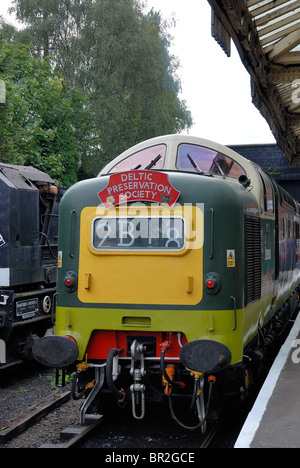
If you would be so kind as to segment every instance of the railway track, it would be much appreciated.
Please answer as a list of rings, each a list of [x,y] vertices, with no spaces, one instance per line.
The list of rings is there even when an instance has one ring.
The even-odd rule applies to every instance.
[[[71,383],[67,382],[65,388],[50,389],[53,383],[49,382],[50,370],[41,376],[43,370],[39,368],[34,371],[29,365],[27,371],[23,376],[20,368],[14,381],[0,388],[0,448],[39,448],[47,445],[65,448],[79,447],[88,448],[94,447],[112,450],[123,450],[140,449],[156,451],[159,446],[163,450],[176,450],[180,447],[191,451],[208,447],[212,444],[217,447],[221,438],[214,439],[218,428],[214,427],[202,437],[201,431],[184,431],[170,416],[167,401],[160,405],[152,404],[146,414],[144,420],[138,422],[132,419],[130,405],[122,410],[117,406],[104,417],[94,421],[85,428],[79,425],[79,409],[82,404],[82,400],[73,401],[70,397],[70,389]],[[176,410],[180,419],[185,420],[185,402],[177,404]],[[9,410],[14,405],[19,410],[8,419]],[[19,414],[20,410],[29,407],[25,412]],[[229,431],[222,431],[226,438]],[[188,424],[194,422],[186,420]],[[41,386],[43,391],[41,399]]]
[[[36,431],[39,432],[38,423],[41,428],[43,424],[42,420],[52,412],[69,401],[71,397],[71,391],[57,392],[31,406],[0,428],[0,446],[3,446],[13,439],[19,436],[30,428],[37,426]],[[65,448],[84,447],[84,443],[89,437],[97,440],[97,435],[94,434],[96,430],[102,423],[107,428],[108,420],[101,415],[89,415],[86,426],[75,425],[59,431],[56,438],[58,442],[52,443],[42,443],[38,448]],[[199,438],[199,446],[196,442],[194,445],[195,449],[207,448],[214,438],[218,430],[217,425],[209,429],[207,433],[202,436],[199,432],[195,439]],[[168,453],[166,452],[159,452],[154,448],[150,448],[151,453]],[[116,441],[118,437],[118,425],[115,424],[116,435],[115,437]],[[189,448],[185,453],[194,449]],[[179,449],[173,448],[173,452]],[[115,444],[117,451],[118,443]],[[158,442],[157,446],[161,446]],[[122,434],[119,438],[122,439]]]
[[[10,421],[6,424],[0,428],[0,445],[4,444],[25,431],[30,427],[37,423],[46,415],[66,402],[70,400],[71,396],[71,391],[67,391],[61,394],[57,392],[33,405],[28,408]]]
[[[104,422],[103,416],[99,415],[99,418],[93,418],[87,426],[77,427],[73,428],[69,428],[62,432],[60,436],[63,439],[67,439],[64,443],[58,444],[44,444],[39,448],[71,448],[78,447],[99,425],[99,424]],[[219,425],[215,425],[210,428],[206,434],[201,436],[201,441],[199,445],[198,449],[208,448],[210,444],[213,440],[219,428]],[[153,449],[149,449],[149,451],[153,451]],[[174,449],[173,451],[178,450]]]
[[[99,424],[103,422],[103,417],[104,416],[100,415],[96,418],[93,414],[94,417],[90,419],[88,424],[84,426],[67,428],[59,434],[61,439],[66,439],[65,443],[57,444],[44,444],[39,448],[72,448],[76,447],[83,442],[86,437],[94,431]]]
[[[213,427],[202,437],[199,433],[182,431],[178,426],[170,421],[169,412],[161,407],[151,406],[145,417],[145,421],[134,425],[130,413],[123,410],[118,413],[111,412],[103,418],[98,418],[86,427],[78,429],[79,419],[79,409],[83,400],[74,401],[70,399],[69,382],[64,389],[53,390],[49,381],[51,371],[43,369],[39,366],[35,368],[32,363],[16,367],[14,373],[1,374],[2,380],[0,384],[0,446],[5,448],[16,447],[29,447],[36,448],[51,443],[64,448],[69,448],[81,446],[89,448],[93,446],[114,450],[115,447],[128,449],[136,447],[143,448],[148,447],[155,451],[157,447],[184,447],[189,450],[196,448],[206,448],[212,446],[216,448],[220,446],[233,447],[240,428],[247,415],[247,404],[242,413],[239,420],[234,423],[232,413],[227,418],[226,428]],[[8,416],[14,403],[18,411],[12,418]],[[31,431],[36,431],[35,441],[32,440]],[[104,422],[105,431],[98,427]],[[19,414],[20,408],[27,408],[27,410]],[[57,412],[62,414],[51,418]],[[43,390],[41,399],[41,386]],[[235,430],[232,424],[236,424]]]
[[[214,426],[204,435],[197,431],[185,431],[176,424],[170,416],[167,405],[161,406],[155,404],[149,408],[144,420],[137,422],[132,419],[130,409],[124,409],[116,408],[104,417],[99,417],[93,420],[85,427],[79,425],[79,409],[83,400],[71,401],[70,383],[66,385],[66,389],[61,389],[57,392],[50,390],[50,383],[44,382],[44,394],[48,395],[37,403],[29,405],[28,409],[0,427],[0,446],[5,448],[16,447],[28,447],[37,448],[44,447],[67,448],[79,447],[88,448],[102,448],[112,450],[148,450],[157,451],[157,446],[164,450],[175,450],[179,447],[184,447],[186,451],[211,447],[232,447],[243,419],[247,417],[247,407],[241,416],[241,420],[234,423],[232,414],[228,417],[224,427]],[[20,384],[20,388],[27,388],[29,378],[26,374],[26,380],[17,380],[10,395],[6,394],[6,386],[3,391],[0,385],[0,415],[6,413],[6,408],[11,406],[10,398],[18,393],[16,386]],[[177,407],[180,418],[185,417],[184,404]],[[32,378],[35,382],[36,387],[40,387],[41,383],[37,377],[38,369]],[[34,444],[29,431],[35,431],[36,434]],[[18,404],[18,408],[27,407],[21,400]],[[62,414],[50,419],[55,412]],[[235,423],[237,428],[232,428]],[[20,399],[25,395],[21,394]],[[19,445],[19,440],[23,438]]]

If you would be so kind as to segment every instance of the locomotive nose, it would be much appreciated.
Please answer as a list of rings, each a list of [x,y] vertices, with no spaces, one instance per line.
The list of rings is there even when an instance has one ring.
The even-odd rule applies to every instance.
[[[33,346],[32,351],[34,359],[41,364],[49,367],[58,368],[63,368],[68,366],[74,363],[77,359],[79,350],[77,344],[73,340],[63,336],[48,336],[36,340]]]
[[[226,369],[230,365],[231,359],[231,353],[227,346],[218,342],[210,340],[197,340],[184,344],[180,351],[180,360],[185,367],[196,372],[211,373],[219,372]]]

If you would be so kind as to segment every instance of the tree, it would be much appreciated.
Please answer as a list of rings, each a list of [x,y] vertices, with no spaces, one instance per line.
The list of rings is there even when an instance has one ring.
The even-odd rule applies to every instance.
[[[178,98],[181,85],[176,73],[179,62],[169,54],[170,39],[166,26],[162,21],[159,14],[152,11],[148,14],[144,14],[140,0],[42,0],[13,0],[14,8],[18,19],[27,25],[26,33],[34,46],[34,52],[37,56],[45,57],[49,54],[53,57],[56,71],[63,77],[68,86],[81,88],[89,102],[89,138],[90,144],[82,158],[82,172],[86,175],[95,175],[105,163],[133,144],[151,137],[167,133],[176,133],[191,127],[192,119],[185,102]]]
[[[102,155],[109,160],[112,147],[115,155],[141,140],[162,134],[175,133],[191,125],[191,119],[184,103],[179,100],[178,95],[180,88],[180,83],[175,74],[177,63],[168,53],[168,39],[162,27],[160,16],[156,14],[132,16],[125,8],[122,12],[122,2],[103,0],[96,5],[95,18],[101,18],[102,24],[98,27],[102,32],[98,46],[94,53],[94,67],[98,72],[93,72],[93,97],[92,102],[101,137]]]
[[[77,175],[81,154],[80,150],[82,146],[81,141],[86,133],[83,123],[85,119],[84,98],[79,90],[64,87],[63,80],[54,73],[50,61],[31,57],[29,48],[23,44],[10,43],[0,41],[0,75],[6,84],[6,104],[0,108],[0,158],[2,162],[26,165],[32,165],[48,173],[62,184],[68,186],[77,181]]]

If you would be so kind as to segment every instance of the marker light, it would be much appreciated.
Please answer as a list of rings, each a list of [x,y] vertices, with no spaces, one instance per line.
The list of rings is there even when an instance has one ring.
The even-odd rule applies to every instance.
[[[68,271],[65,276],[64,281],[65,286],[68,292],[72,292],[76,290],[77,286],[77,276],[75,272],[69,271]]]
[[[219,274],[214,272],[209,272],[211,273],[207,273],[204,277],[204,283],[206,291],[209,294],[214,294],[218,292],[220,288],[221,285],[220,276]]]

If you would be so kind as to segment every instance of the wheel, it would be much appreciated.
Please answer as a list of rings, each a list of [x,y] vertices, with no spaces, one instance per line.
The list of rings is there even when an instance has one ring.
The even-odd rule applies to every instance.
[[[51,303],[51,298],[49,296],[45,296],[43,300],[43,309],[45,313],[49,313],[51,309],[52,301]]]

